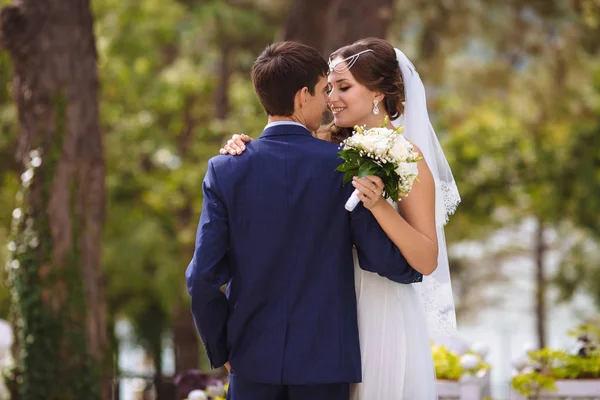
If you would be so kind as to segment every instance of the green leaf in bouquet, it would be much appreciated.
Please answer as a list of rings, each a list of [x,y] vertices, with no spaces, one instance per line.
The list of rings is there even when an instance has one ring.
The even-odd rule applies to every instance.
[[[352,178],[357,175],[357,171],[356,169],[351,171],[346,172],[343,178],[343,185],[345,185],[352,181]]]
[[[361,164],[358,170],[358,176],[362,178],[363,178],[368,175],[375,175],[376,173],[380,168],[380,166],[374,162],[370,160],[367,160],[367,161]]]
[[[345,160],[345,161],[349,161],[358,163],[361,157],[360,156],[359,152],[355,149],[344,149],[339,152],[339,158],[341,158]]]
[[[382,168],[385,172],[387,177],[392,177],[394,173],[395,175],[395,165],[391,163],[385,163],[387,164],[383,164]]]
[[[346,162],[341,164],[334,170],[342,172],[346,172],[350,171],[357,170],[357,165],[356,163]]]
[[[390,179],[388,182],[385,182],[384,189],[386,197],[390,198],[393,202],[398,202],[399,198],[398,191],[398,187],[397,180],[394,180],[396,181]]]

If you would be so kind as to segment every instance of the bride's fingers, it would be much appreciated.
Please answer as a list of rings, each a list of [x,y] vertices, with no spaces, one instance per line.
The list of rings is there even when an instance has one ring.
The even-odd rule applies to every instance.
[[[240,138],[243,142],[248,143],[254,140],[249,136],[245,134],[241,134],[240,137]]]
[[[378,199],[379,196],[378,193],[374,193],[371,189],[366,187],[363,185],[357,184],[359,185],[354,185],[358,192],[357,194],[360,201],[361,200],[366,208],[370,209],[375,202],[374,200]]]
[[[371,196],[379,197],[381,194],[381,190],[376,184],[365,178],[361,179],[356,177],[353,180],[353,186],[362,192],[370,195]]]
[[[371,182],[375,184],[375,185],[378,190],[382,190],[384,186],[382,179],[380,177],[373,175],[369,175],[365,177],[367,179]]]
[[[359,199],[364,203],[368,202],[370,200],[367,194],[359,190],[358,195]]]
[[[359,200],[363,203],[364,207],[368,209],[372,209],[377,202],[378,198],[376,196],[372,196],[367,193],[364,193],[359,190],[358,194]]]
[[[246,144],[254,140],[251,137],[245,134],[234,134],[219,151],[220,154],[224,154],[239,155],[243,153],[246,149]]]

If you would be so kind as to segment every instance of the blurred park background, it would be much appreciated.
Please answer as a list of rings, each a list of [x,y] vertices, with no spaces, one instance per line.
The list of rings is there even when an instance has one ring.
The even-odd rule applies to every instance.
[[[148,383],[161,384],[184,370],[209,370],[190,315],[183,273],[192,255],[202,199],[201,185],[207,161],[234,132],[258,137],[267,120],[252,90],[249,72],[254,59],[270,42],[286,39],[305,42],[327,55],[337,47],[367,36],[384,37],[411,57],[426,86],[430,115],[458,183],[463,201],[446,230],[461,339],[489,345],[495,399],[507,399],[512,359],[526,347],[569,346],[567,331],[599,312],[600,297],[600,0],[103,0],[24,0],[12,2],[0,0],[0,211],[0,277],[0,318],[10,321],[15,333],[15,365],[8,383],[22,388],[22,400],[96,398],[108,399],[110,387],[118,383],[120,399],[131,399]]]

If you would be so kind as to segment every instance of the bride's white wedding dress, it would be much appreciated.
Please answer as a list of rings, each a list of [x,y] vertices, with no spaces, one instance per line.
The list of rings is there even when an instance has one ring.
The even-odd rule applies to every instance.
[[[437,399],[434,369],[427,323],[427,318],[419,295],[412,284],[401,284],[393,282],[376,274],[360,269],[356,252],[354,256],[355,279],[362,364],[362,383],[353,385],[350,400],[430,400]]]

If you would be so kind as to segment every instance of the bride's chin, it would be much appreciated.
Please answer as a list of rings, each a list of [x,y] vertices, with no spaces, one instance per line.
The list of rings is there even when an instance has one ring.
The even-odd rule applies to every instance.
[[[342,118],[338,118],[334,117],[334,122],[337,127],[342,128],[352,126],[348,124],[348,121],[346,121]]]

